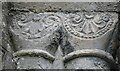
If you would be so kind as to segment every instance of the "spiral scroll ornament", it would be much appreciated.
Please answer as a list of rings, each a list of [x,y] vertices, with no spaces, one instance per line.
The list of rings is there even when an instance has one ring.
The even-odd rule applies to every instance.
[[[90,14],[86,13],[70,13],[72,14],[68,14],[68,17],[67,15],[65,23],[64,25],[67,31],[73,35],[78,37],[82,39],[93,39],[101,36],[105,34],[110,30],[112,26],[114,26],[115,21],[114,23],[112,16],[110,14],[106,13],[94,13]]]
[[[17,27],[15,28],[12,27],[12,31],[14,31],[14,34],[17,30],[19,33],[20,34],[24,37],[28,39],[35,39],[40,38],[46,35],[52,31],[54,31],[56,28],[57,30],[57,28],[61,22],[61,21],[60,17],[55,14],[41,13],[38,14],[34,13],[23,13],[25,14],[21,14],[14,17],[16,18],[14,20],[13,18],[14,27]],[[17,16],[20,18],[18,19],[16,19]]]

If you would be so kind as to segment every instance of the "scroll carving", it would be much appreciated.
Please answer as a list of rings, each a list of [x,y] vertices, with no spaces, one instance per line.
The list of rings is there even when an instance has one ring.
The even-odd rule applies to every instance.
[[[41,13],[37,14],[31,13],[24,13],[26,14],[21,14],[17,16],[13,17],[16,19],[13,20],[14,24],[14,25],[11,29],[13,30],[11,31],[18,33],[15,31],[19,31],[17,32],[19,33],[23,36],[28,39],[37,39],[42,37],[48,34],[48,32],[49,34],[51,30],[54,31],[58,26],[59,25],[61,24],[61,20],[60,17],[54,14],[49,14]],[[18,18],[19,17],[21,18]]]
[[[72,14],[72,13],[67,16],[69,17],[67,17],[64,25],[67,31],[71,33],[73,35],[78,37],[82,39],[92,39],[97,38],[105,34],[109,31],[110,31],[113,26],[114,26],[117,21],[118,20],[114,20],[114,17],[118,17],[114,15],[109,13],[78,13]]]
[[[59,13],[55,14],[57,13],[47,14],[41,13],[37,14],[31,13],[21,15],[21,17],[19,21],[17,23],[17,29],[22,30],[22,33],[20,33],[30,39],[33,38],[38,38],[42,37],[42,36],[41,32],[50,30],[54,30],[50,27],[57,27],[63,22],[61,21],[65,21],[65,23],[63,24],[67,31],[71,33],[73,35],[78,37],[82,39],[92,39],[97,38],[105,34],[109,31],[110,31],[112,27],[114,27],[116,22],[118,21],[113,19],[115,18],[113,17],[117,17],[116,15],[109,13],[83,13],[79,12],[81,13],[76,13],[64,14],[60,17],[56,14],[60,14]],[[64,20],[60,19],[62,18],[66,20]],[[61,17],[64,16],[66,17]]]
[[[64,34],[67,35],[71,35],[78,38],[77,40],[81,39],[86,40],[93,40],[98,38],[101,37],[106,34],[110,31],[114,29],[115,26],[117,21],[116,17],[119,17],[116,15],[118,14],[105,12],[106,13],[98,12],[94,13],[94,12],[89,13],[85,12],[67,13],[69,14],[63,13],[49,13],[51,12],[43,13],[37,13],[29,12],[25,13],[20,13],[19,15],[15,15],[13,19],[12,20],[12,24],[10,27],[11,32],[15,35],[20,35],[18,40],[25,41],[20,38],[25,39],[23,38],[27,39],[26,43],[32,45],[32,48],[31,46],[23,45],[19,45],[23,47],[19,49],[14,54],[19,57],[20,56],[27,56],[25,55],[32,57],[32,54],[34,54],[33,57],[37,56],[37,57],[41,56],[47,59],[52,61],[56,60],[56,59],[53,53],[55,53],[58,46],[61,44],[65,44],[66,46],[70,45],[72,45],[65,49],[68,51],[71,46],[74,45],[74,40],[72,41],[66,40],[69,39],[67,38],[72,39],[68,37],[69,36],[63,37]],[[114,64],[114,60],[111,59],[113,55],[109,54],[111,58],[106,54],[107,52],[103,49],[104,50],[99,50],[99,48],[95,48],[97,49],[97,52],[96,53],[92,52],[95,50],[91,46],[91,50],[85,51],[82,53],[82,49],[81,52],[81,53],[76,54],[76,57],[74,58],[74,53],[75,55],[76,50],[73,50],[69,53],[62,57],[64,63],[67,59],[69,59],[75,59],[85,55],[86,56],[91,56],[101,58],[104,60],[105,59],[106,61],[109,60],[108,63],[111,62],[110,64]],[[57,36],[55,31],[55,33],[53,32],[60,27],[59,31],[61,31],[56,33],[59,34],[59,39]],[[74,46],[72,47],[74,48],[76,48],[80,46],[78,45]],[[42,39],[42,37],[46,37],[44,36],[49,36],[49,37]],[[54,49],[55,51],[52,51],[51,53],[51,49]],[[62,36],[63,31],[68,33],[64,33]],[[65,52],[63,48],[63,54]],[[31,42],[34,43],[36,44],[31,44]],[[34,40],[32,41],[28,42],[30,41],[28,40]],[[105,45],[103,43],[102,46],[104,46]],[[31,49],[29,49],[27,48],[31,47]],[[85,54],[87,53],[85,52],[91,52],[89,53]],[[98,42],[97,44],[94,46],[97,46]],[[85,47],[87,46],[83,46],[83,48]],[[26,47],[27,49],[23,49]],[[44,44],[42,43],[43,41],[44,43]],[[103,52],[103,54],[100,53]],[[65,30],[62,29],[64,28]],[[55,34],[53,35],[50,34]],[[68,42],[69,44],[66,43]],[[80,44],[83,45],[85,44]],[[94,44],[89,44],[92,45]],[[64,46],[62,47],[65,48]],[[78,51],[79,53],[79,48]],[[105,57],[107,58],[103,58],[104,57]],[[65,41],[64,39],[65,37]],[[35,39],[35,43],[34,41]],[[78,43],[79,44],[79,40]],[[86,42],[85,40],[84,42]],[[16,44],[18,44],[17,42]],[[17,48],[16,46],[15,48]],[[104,48],[106,47],[102,47]],[[50,49],[50,53],[49,51]],[[70,58],[69,56],[70,54]],[[36,41],[37,40],[39,41]],[[61,41],[62,40],[64,41]],[[104,55],[105,54],[107,55]]]

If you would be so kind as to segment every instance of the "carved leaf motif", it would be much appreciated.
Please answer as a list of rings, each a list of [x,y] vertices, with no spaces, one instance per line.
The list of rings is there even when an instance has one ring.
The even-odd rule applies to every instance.
[[[39,24],[40,16],[39,14],[33,14],[35,15],[31,14],[27,14],[29,15],[24,16],[26,15],[22,15],[21,19],[22,20],[17,22],[19,22],[18,25],[23,28],[20,28],[24,30],[23,32],[33,35],[39,33],[39,30],[40,32],[43,28],[42,24],[40,22]]]
[[[22,14],[21,18],[20,19],[22,23],[26,23],[32,20],[34,15],[33,13],[25,13],[27,14]]]
[[[45,35],[45,33],[43,34],[40,33],[46,32],[46,33],[51,30],[55,29],[55,25],[57,27],[60,22],[61,22],[61,18],[60,20],[59,16],[52,14],[46,14],[42,13],[36,14],[31,12],[29,13],[23,14],[21,15],[20,13],[21,18],[17,21],[16,22],[16,26],[19,26],[19,33],[20,31],[23,36],[24,34],[24,36],[29,38],[30,39],[43,37],[41,36]],[[52,27],[54,28],[49,28]]]
[[[81,16],[77,14],[73,14],[71,17],[72,21],[74,24],[78,24],[82,21],[82,17]]]
[[[96,26],[100,28],[102,28],[106,26],[106,24],[109,20],[109,16],[107,15],[102,16],[101,18],[97,15],[95,19],[94,20]]]
[[[54,24],[61,22],[60,18],[57,16],[52,14],[47,16],[43,19],[43,21],[46,27],[51,26]]]
[[[92,31],[90,25],[92,24],[88,23],[91,21],[87,21],[83,24],[85,24],[83,28],[82,27],[82,31],[86,34],[92,33],[90,32]]]
[[[110,14],[102,13],[93,13],[89,14],[85,13],[73,13],[75,14],[72,13],[68,15],[70,16],[68,17],[66,17],[65,28],[72,34],[79,37],[84,38],[94,38],[99,36],[105,33],[109,30],[111,25],[112,19]]]
[[[83,20],[84,20],[82,24],[81,25],[82,20],[80,15],[71,15],[73,16],[71,20],[72,20],[72,23],[71,24],[75,26],[74,24],[78,23],[77,24],[76,26],[80,26],[81,29],[81,33],[82,32],[86,34],[96,33],[99,29],[105,27],[107,22],[109,21],[109,17],[107,16],[103,16],[101,19],[97,14],[96,16],[92,14],[90,15],[85,14],[83,18]],[[94,22],[94,20],[95,20],[95,21]],[[77,31],[78,31],[78,30],[77,29]]]

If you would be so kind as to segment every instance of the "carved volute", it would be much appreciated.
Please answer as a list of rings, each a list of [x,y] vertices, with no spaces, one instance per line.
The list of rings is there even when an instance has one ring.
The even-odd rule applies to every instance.
[[[12,6],[8,8],[8,12],[7,19],[10,19],[4,24],[6,24],[8,36],[10,40],[9,41],[11,52],[13,58],[12,59],[15,66],[15,69],[64,69],[117,69],[116,58],[116,54],[118,46],[116,45],[118,32],[118,19],[119,13],[118,15],[119,10],[118,9],[117,2],[83,2],[85,3],[79,2],[74,3],[60,2],[62,3],[57,2],[53,2],[49,3],[45,2],[14,2],[15,3],[11,2],[7,4]],[[3,68],[7,69],[7,66]]]
[[[44,58],[49,59],[47,60],[51,62],[55,59],[54,55],[59,45],[60,39],[60,34],[59,32],[60,26],[62,23],[61,19],[57,14],[47,13],[37,13],[39,14],[31,12],[23,13],[20,12],[20,14],[18,14],[14,16],[13,15],[11,26],[10,24],[10,28],[11,38],[13,42],[11,43],[14,44],[14,55],[19,57],[24,56],[30,56],[37,57],[37,60],[35,57],[35,62],[36,62],[35,64],[39,63],[39,62],[41,58],[40,59],[38,58],[42,56]],[[44,68],[51,68],[49,63],[46,63],[47,65],[48,66]],[[37,67],[36,65],[36,68],[40,68],[39,66]],[[27,59],[26,63],[28,61]],[[33,59],[32,61],[34,62]],[[33,62],[32,64],[34,65]],[[43,62],[42,64],[44,64]]]

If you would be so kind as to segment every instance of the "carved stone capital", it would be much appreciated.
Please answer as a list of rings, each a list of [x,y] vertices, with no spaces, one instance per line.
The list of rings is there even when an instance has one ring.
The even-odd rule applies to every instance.
[[[118,26],[118,18],[120,10],[117,8],[119,7],[118,2],[113,2],[73,2],[60,2],[62,3],[56,2],[18,2],[20,3],[15,2],[11,2],[7,3],[8,8],[7,12],[7,16],[6,13],[4,17],[6,20],[4,21],[5,27],[5,34],[3,34],[3,44],[6,50],[10,50],[6,52],[4,58],[4,66],[6,66],[6,68],[9,68],[10,64],[15,62],[15,66],[11,64],[11,68],[13,67],[17,69],[51,69],[57,67],[61,69],[61,68],[70,69],[111,69],[117,67],[115,61],[114,62],[114,57],[116,50],[117,47],[114,46],[115,41],[113,38],[117,35],[113,33],[115,33]],[[10,61],[8,65],[5,61]],[[60,66],[54,66],[59,64],[60,61]],[[6,58],[9,57],[9,59]],[[2,7],[5,8],[7,7]]]

